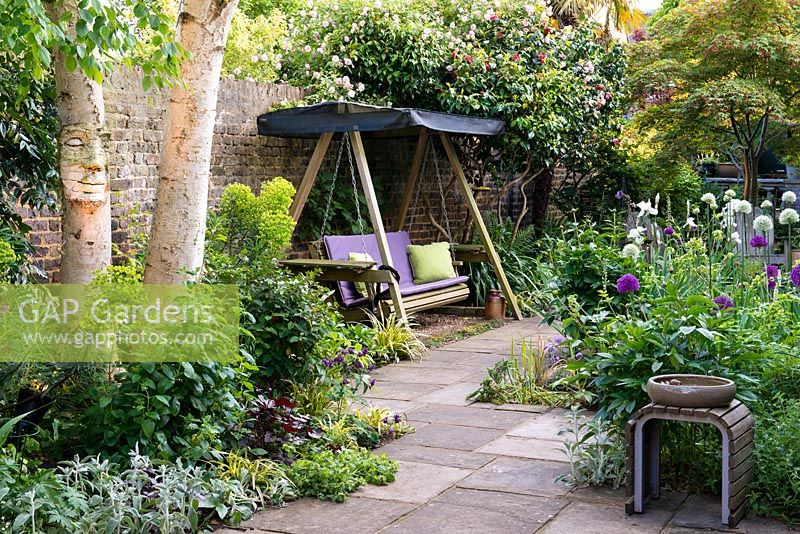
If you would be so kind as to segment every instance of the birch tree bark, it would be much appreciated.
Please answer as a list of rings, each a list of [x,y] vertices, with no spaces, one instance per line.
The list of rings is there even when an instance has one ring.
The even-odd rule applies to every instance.
[[[191,55],[180,64],[183,84],[175,85],[170,92],[159,170],[159,179],[153,227],[144,277],[145,283],[181,283],[191,278],[202,267],[210,169],[211,149],[222,60],[229,27],[239,0],[184,0],[182,12],[178,16],[177,42]]]
[[[61,125],[58,137],[59,160],[58,164],[63,194],[61,283],[86,283],[91,281],[94,272],[110,264],[112,251],[111,228],[110,189],[104,140],[105,115],[102,86],[87,77],[81,69],[75,68],[71,73],[67,70],[64,55],[56,49],[55,54],[55,78],[58,97],[58,109]],[[78,12],[76,0],[64,0],[53,5],[50,14],[52,20],[58,20],[64,13],[72,13],[73,19],[68,29],[71,36],[75,36],[75,22]]]

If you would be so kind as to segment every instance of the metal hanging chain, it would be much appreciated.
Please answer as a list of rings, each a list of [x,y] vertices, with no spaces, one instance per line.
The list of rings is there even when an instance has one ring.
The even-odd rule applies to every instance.
[[[447,233],[448,240],[450,241],[449,246],[451,256],[455,261],[455,256],[453,248],[453,235],[451,229],[450,221],[446,205],[447,204],[437,155],[435,151],[435,147],[433,144],[433,139],[430,139],[430,150],[433,154],[434,169],[441,201],[441,206],[445,221],[445,226]]]
[[[320,240],[324,235],[327,228],[332,200],[339,171],[342,156],[345,143],[343,139],[339,147],[337,158],[328,196],[322,224],[319,234]],[[344,136],[346,139],[346,134]]]
[[[359,197],[355,175],[355,170],[352,155],[352,149],[349,136],[349,133],[344,133],[344,140],[347,147],[347,152],[351,176],[351,180],[355,202],[357,216],[363,253],[367,255],[367,248],[365,240],[365,232],[361,212]]]

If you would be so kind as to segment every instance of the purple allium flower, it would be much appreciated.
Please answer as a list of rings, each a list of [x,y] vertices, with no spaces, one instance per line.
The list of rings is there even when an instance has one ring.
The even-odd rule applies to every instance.
[[[663,233],[667,236],[669,236],[673,234],[674,233],[674,229],[671,227],[666,227],[665,229],[664,227]]]
[[[579,352],[574,355],[575,360],[582,360],[584,356],[582,352]]]
[[[790,273],[790,279],[794,286],[800,286],[800,264],[798,264],[793,267]]]
[[[624,197],[624,191],[620,190],[618,190],[615,195],[615,198],[618,200],[622,200]]]
[[[625,274],[617,280],[617,289],[618,293],[622,294],[635,292],[640,289],[640,284],[638,279],[632,274]]]
[[[775,265],[767,265],[765,269],[765,273],[767,278],[768,286],[769,289],[773,289],[777,283],[777,279],[779,275],[779,268]]]
[[[768,245],[767,239],[763,236],[759,235],[756,235],[751,238],[750,242],[750,246],[754,248],[762,248]]]
[[[717,304],[718,308],[722,310],[731,308],[735,307],[732,299],[726,295],[721,295],[714,298],[713,301]]]

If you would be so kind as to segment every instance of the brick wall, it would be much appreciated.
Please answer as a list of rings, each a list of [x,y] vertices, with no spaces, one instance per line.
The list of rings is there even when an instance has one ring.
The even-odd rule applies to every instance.
[[[112,208],[112,235],[119,262],[129,250],[134,238],[147,232],[155,199],[158,164],[165,117],[166,95],[163,91],[143,92],[139,76],[126,70],[110,75],[103,86],[109,139],[107,145]],[[246,81],[223,79],[220,88],[213,144],[209,201],[214,206],[226,184],[234,182],[244,183],[257,190],[260,183],[275,176],[283,176],[298,185],[312,153],[314,141],[270,138],[257,135],[256,118],[280,101],[297,99],[303,94],[300,89],[282,84],[258,84]],[[365,146],[373,178],[386,184],[388,201],[382,210],[387,228],[392,228],[413,154],[415,138],[414,139],[366,140]],[[33,229],[31,238],[36,250],[36,260],[52,280],[58,281],[61,235],[59,213],[27,213],[23,216]],[[408,229],[415,241],[426,242],[442,238],[428,221],[425,197],[429,199],[432,212],[438,223],[446,226],[440,207],[437,181],[430,163],[428,173],[422,179],[420,201],[409,213]],[[452,181],[452,172],[438,145],[442,181],[447,190],[447,211],[455,235],[461,235],[467,221],[465,205]],[[327,156],[323,169],[332,170],[337,147],[335,142]],[[489,208],[490,194],[477,192],[476,196],[483,209]],[[519,198],[512,196],[504,203],[513,211],[518,206]],[[349,179],[341,179],[339,187],[351,187]]]

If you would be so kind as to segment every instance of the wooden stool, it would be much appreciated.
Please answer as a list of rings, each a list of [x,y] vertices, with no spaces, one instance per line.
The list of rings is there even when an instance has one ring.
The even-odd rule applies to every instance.
[[[747,496],[747,486],[753,477],[753,452],[754,420],[748,408],[738,400],[733,400],[728,407],[708,408],[683,408],[651,403],[634,413],[626,426],[627,458],[627,489],[626,514],[642,513],[647,492],[651,498],[658,499],[660,492],[659,468],[661,420],[667,420],[714,424],[720,430],[722,437],[722,506],[721,523],[734,528],[744,516]],[[645,470],[649,471],[649,483],[645,489]]]

